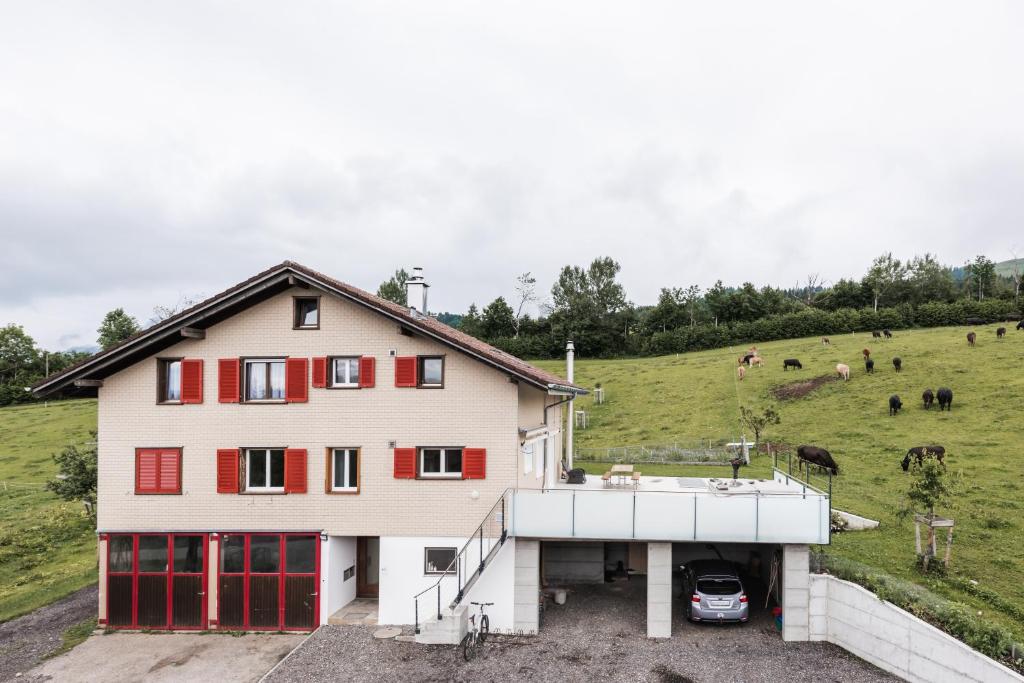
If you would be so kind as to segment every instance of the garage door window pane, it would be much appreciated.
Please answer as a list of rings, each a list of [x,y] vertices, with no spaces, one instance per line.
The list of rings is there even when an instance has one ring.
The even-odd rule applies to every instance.
[[[167,536],[141,536],[139,540],[139,572],[166,572],[168,555]]]
[[[132,572],[133,568],[133,537],[130,535],[119,535],[117,536],[111,536],[109,542],[109,572]]]
[[[250,572],[259,573],[274,573],[279,571],[280,565],[280,547],[279,543],[280,537],[276,535],[268,535],[264,536],[252,536],[250,542]]]
[[[286,538],[286,572],[293,573],[313,573],[315,569],[316,538],[307,536],[292,536]]]
[[[174,571],[181,573],[201,573],[203,568],[203,536],[175,536],[174,541]]]
[[[228,536],[222,537],[221,546],[221,564],[220,571],[223,573],[240,573],[244,572],[244,550],[245,536]]]

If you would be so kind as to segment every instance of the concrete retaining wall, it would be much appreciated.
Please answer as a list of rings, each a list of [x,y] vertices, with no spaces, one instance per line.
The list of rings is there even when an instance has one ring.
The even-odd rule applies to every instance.
[[[857,585],[828,575],[811,575],[808,611],[809,639],[830,641],[883,669],[915,683],[938,683],[968,681],[991,683],[1022,682],[1024,678],[945,633]]]

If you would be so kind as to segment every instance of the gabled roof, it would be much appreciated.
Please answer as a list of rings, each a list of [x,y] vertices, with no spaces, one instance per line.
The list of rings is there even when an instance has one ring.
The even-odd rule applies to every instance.
[[[527,383],[547,391],[570,394],[587,393],[584,389],[434,319],[291,261],[286,261],[248,279],[125,340],[35,384],[32,388],[35,395],[44,396],[59,392],[69,395],[87,395],[96,393],[94,388],[76,386],[76,381],[103,379],[182,340],[182,328],[205,329],[258,303],[295,286],[312,287],[335,295],[372,310],[393,320],[407,331],[433,339]]]

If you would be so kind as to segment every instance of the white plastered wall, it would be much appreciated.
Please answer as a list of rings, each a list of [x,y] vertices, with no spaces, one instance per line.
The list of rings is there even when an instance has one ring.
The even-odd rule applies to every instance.
[[[320,624],[327,624],[329,617],[345,605],[355,599],[357,582],[355,573],[347,580],[343,579],[345,570],[356,565],[356,538],[331,536],[321,544],[320,607]]]

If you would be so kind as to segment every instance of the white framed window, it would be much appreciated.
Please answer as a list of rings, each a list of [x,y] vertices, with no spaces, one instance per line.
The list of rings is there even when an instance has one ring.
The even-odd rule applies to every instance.
[[[463,452],[461,448],[420,448],[419,476],[423,478],[460,478],[462,474],[462,458]]]
[[[245,450],[245,476],[246,490],[252,492],[273,493],[284,492],[285,474],[285,457],[283,448],[251,448]]]
[[[359,491],[359,458],[360,452],[358,448],[332,448],[330,456],[331,473],[330,478],[331,485],[330,492],[355,493]]]
[[[285,401],[285,361],[282,357],[278,359],[245,359],[244,363],[245,375],[245,390],[244,395],[246,401]]]
[[[337,357],[331,359],[331,386],[335,387],[354,388],[359,386],[359,357]]]
[[[422,388],[443,388],[444,384],[444,356],[420,356],[418,359],[418,386]]]
[[[457,549],[454,547],[426,547],[424,550],[424,574],[429,575],[443,574],[448,569],[452,566],[457,554]]]

